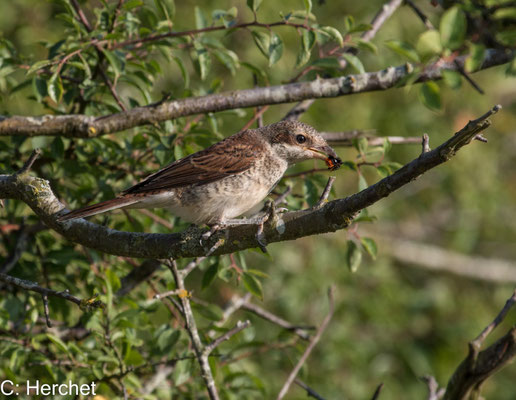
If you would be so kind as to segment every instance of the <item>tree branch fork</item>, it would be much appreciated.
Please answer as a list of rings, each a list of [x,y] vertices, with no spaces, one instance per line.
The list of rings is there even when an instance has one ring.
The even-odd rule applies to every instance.
[[[204,256],[217,244],[212,254],[220,255],[259,246],[256,235],[256,226],[251,224],[233,227],[217,232],[207,241],[202,241],[203,229],[192,227],[180,233],[165,234],[137,233],[118,231],[80,219],[59,223],[55,219],[66,208],[55,196],[47,180],[29,175],[31,157],[22,170],[12,175],[0,175],[0,198],[20,200],[27,204],[40,218],[42,222],[71,241],[110,254],[130,257],[160,259],[192,257]],[[288,212],[266,223],[263,229],[263,235],[268,243],[292,240],[306,236],[331,232],[348,227],[360,211],[377,202],[436,166],[449,160],[459,149],[468,144],[490,125],[489,117],[500,110],[501,106],[497,105],[477,119],[470,122],[448,140],[432,150],[423,152],[416,158],[391,175],[361,191],[348,197],[324,202],[316,207],[304,210]]]

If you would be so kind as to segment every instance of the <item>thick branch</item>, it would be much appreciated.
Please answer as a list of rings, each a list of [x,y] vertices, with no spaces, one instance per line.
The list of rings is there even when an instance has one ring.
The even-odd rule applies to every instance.
[[[414,71],[414,67],[408,63],[402,66],[391,67],[381,71],[354,75],[267,87],[263,87],[181,99],[144,107],[137,107],[127,111],[96,118],[84,115],[67,115],[61,116],[47,115],[39,117],[11,116],[0,116],[0,136],[23,135],[27,136],[50,135],[60,135],[68,137],[92,137],[124,130],[147,124],[152,124],[189,115],[240,108],[295,102],[306,99],[334,97],[387,89],[405,84],[406,78]],[[463,67],[467,56],[461,56],[452,61],[440,60],[424,68],[416,82],[441,79],[443,70],[455,70],[459,67]],[[480,70],[506,63],[514,57],[512,52],[491,49],[486,51],[486,56]]]
[[[0,198],[18,199],[30,206],[46,225],[58,232],[71,241],[110,254],[132,257],[160,259],[203,256],[219,240],[224,241],[213,254],[220,255],[259,246],[256,237],[256,225],[242,225],[219,231],[210,237],[209,241],[201,243],[203,230],[193,227],[183,232],[175,234],[153,234],[124,232],[111,229],[81,219],[60,223],[56,222],[56,215],[65,208],[54,195],[47,180],[24,175],[0,175]],[[472,140],[479,133],[490,125],[488,118],[502,107],[496,105],[492,110],[476,120],[472,121],[448,140],[433,150],[424,153],[394,173],[360,192],[346,198],[330,201],[320,208],[290,212],[282,215],[275,227],[266,223],[263,233],[268,243],[292,240],[306,236],[330,232],[346,228],[361,210],[375,203],[418,177],[427,171],[447,161],[461,148]]]

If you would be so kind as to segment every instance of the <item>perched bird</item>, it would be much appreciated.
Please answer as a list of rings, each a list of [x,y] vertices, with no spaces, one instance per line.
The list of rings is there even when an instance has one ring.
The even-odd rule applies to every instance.
[[[63,221],[90,216],[119,208],[168,208],[175,215],[188,222],[202,224],[223,226],[230,223],[232,219],[245,213],[262,201],[273,189],[289,166],[301,161],[311,159],[323,159],[331,170],[337,169],[342,163],[334,151],[313,127],[297,121],[282,121],[261,128],[246,130],[233,135],[203,150],[172,163],[126,190],[116,198],[81,208],[60,216],[58,220]]]

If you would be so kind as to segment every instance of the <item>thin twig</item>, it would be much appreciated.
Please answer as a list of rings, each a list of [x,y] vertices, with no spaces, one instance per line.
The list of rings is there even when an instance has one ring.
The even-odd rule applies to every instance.
[[[374,37],[381,27],[392,15],[402,4],[403,0],[391,0],[384,4],[379,12],[376,14],[371,23],[371,29],[366,31],[361,35],[361,39],[365,41],[370,41]]]
[[[297,375],[313,349],[320,339],[322,335],[326,329],[333,315],[334,309],[333,286],[328,289],[329,310],[327,315],[324,319],[317,331],[315,335],[311,340],[298,362],[290,374],[282,388],[277,396],[277,400],[281,400],[287,393],[291,385],[297,376]]]
[[[371,400],[378,400],[379,397],[382,389],[384,385],[383,383],[380,383],[377,387],[375,391]]]
[[[76,304],[82,308],[86,306],[94,308],[103,307],[103,303],[99,301],[90,302],[89,300],[82,300],[70,294],[68,290],[62,291],[57,291],[39,286],[37,283],[0,273],[0,281],[22,289],[39,293],[45,296],[52,296],[62,298],[66,300],[70,301]]]
[[[445,389],[443,388],[439,388],[438,382],[436,381],[435,377],[434,377],[430,375],[425,375],[420,378],[422,381],[426,383],[428,390],[428,395],[427,400],[440,400],[444,395]]]
[[[429,152],[431,150],[429,144],[429,137],[427,133],[424,133],[422,136],[422,141],[421,139],[422,147],[422,154]]]
[[[480,349],[488,335],[504,320],[507,314],[516,302],[516,288],[512,295],[506,302],[503,308],[493,321],[487,326],[484,329],[478,336],[478,337],[470,343],[475,349]]]
[[[224,243],[224,239],[219,239],[206,253],[204,256],[199,257],[192,261],[184,268],[180,271],[181,275],[184,280],[189,274],[194,269],[199,266],[201,262],[211,255]]]
[[[207,389],[210,400],[218,400],[219,396],[208,360],[208,355],[204,353],[204,348],[200,338],[193,313],[188,296],[180,296],[183,315],[185,319],[187,331],[189,335],[201,370],[201,374]],[[175,280],[177,289],[187,293],[185,286],[183,274],[178,270],[176,260],[169,260],[167,264]]]
[[[416,14],[421,20],[427,28],[431,30],[435,29],[433,25],[426,15],[415,5],[413,1],[409,0],[405,0],[406,5],[408,5]]]
[[[471,86],[481,94],[485,94],[484,90],[480,88],[480,87],[469,75],[465,70],[463,66],[455,60],[454,61],[455,66],[456,64],[457,70],[468,82]]]
[[[332,188],[334,181],[335,183],[336,177],[331,175],[328,179],[327,183],[319,200],[313,207],[316,210],[321,208],[327,201]]]
[[[244,131],[250,128],[253,123],[261,118],[266,111],[268,110],[270,106],[266,105],[267,106],[259,107],[259,109],[247,123],[242,127],[241,131]]]
[[[41,149],[37,148],[35,149],[34,149],[29,158],[24,164],[17,172],[16,174],[19,175],[25,174],[25,173],[29,172],[33,165],[36,160],[41,153]]]
[[[49,314],[48,295],[46,294],[42,294],[42,298],[44,307],[44,313],[47,327],[51,329],[52,325]]]
[[[318,400],[326,400],[314,390],[305,383],[298,378],[296,378],[293,382],[302,388],[307,392],[307,396],[310,397],[312,397]]]
[[[314,327],[308,326],[304,326],[294,325],[280,317],[261,307],[248,301],[241,304],[241,308],[247,311],[249,311],[266,320],[279,326],[284,329],[291,331],[301,338],[305,340],[310,340],[311,336],[305,331],[309,329],[314,329]]]
[[[203,351],[203,355],[209,356],[213,350],[223,342],[230,339],[230,338],[246,328],[252,324],[249,320],[243,321],[245,322],[238,321],[235,327],[215,339],[209,344],[205,346]]]

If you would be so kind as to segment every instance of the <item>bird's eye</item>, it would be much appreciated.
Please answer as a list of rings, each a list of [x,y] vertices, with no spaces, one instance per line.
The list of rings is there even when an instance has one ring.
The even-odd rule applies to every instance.
[[[300,134],[296,136],[296,141],[301,144],[306,142],[306,138],[305,136]]]

